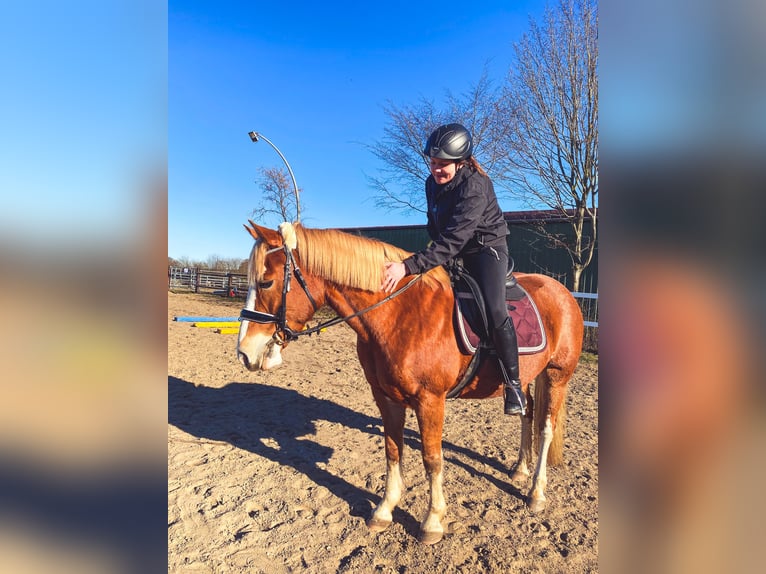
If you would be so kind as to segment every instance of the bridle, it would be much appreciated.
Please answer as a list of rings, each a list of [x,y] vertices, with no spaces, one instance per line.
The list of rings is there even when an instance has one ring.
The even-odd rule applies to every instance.
[[[276,324],[276,330],[272,337],[275,343],[280,346],[288,342],[296,340],[301,336],[311,335],[321,330],[359,316],[372,310],[392,299],[410,288],[410,287],[423,276],[418,274],[405,285],[378,302],[372,305],[345,317],[337,317],[319,324],[314,327],[297,331],[293,330],[287,325],[286,312],[287,295],[290,290],[292,273],[294,275],[316,312],[319,308],[294,258],[292,250],[286,245],[268,250],[265,255],[284,249],[285,254],[284,279],[280,306],[275,314],[258,311],[253,311],[246,309],[242,309],[239,316],[240,320],[246,320],[261,324]]]
[[[262,324],[277,324],[277,329],[273,336],[276,343],[280,345],[298,338],[298,332],[294,331],[287,325],[286,314],[286,304],[287,296],[291,286],[291,279],[293,272],[316,312],[318,308],[315,300],[311,294],[300,270],[296,263],[291,249],[286,245],[266,251],[266,255],[284,248],[285,253],[284,276],[281,304],[276,314],[242,309],[240,313],[240,320],[247,320]]]

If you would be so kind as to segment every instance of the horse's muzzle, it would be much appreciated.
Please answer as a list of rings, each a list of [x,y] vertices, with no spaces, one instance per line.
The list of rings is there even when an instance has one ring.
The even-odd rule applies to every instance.
[[[269,370],[279,367],[282,363],[281,352],[281,347],[275,343],[274,339],[270,339],[264,344],[262,343],[255,346],[254,352],[249,353],[241,349],[237,349],[237,357],[244,367],[250,371]]]
[[[239,360],[248,371],[254,371],[259,368],[255,365],[251,364],[248,357],[245,353],[238,351],[237,356]]]

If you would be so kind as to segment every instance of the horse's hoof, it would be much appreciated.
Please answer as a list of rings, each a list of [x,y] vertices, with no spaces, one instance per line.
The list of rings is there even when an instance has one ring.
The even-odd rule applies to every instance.
[[[443,537],[443,532],[427,532],[421,531],[419,537],[419,542],[425,545],[432,545],[438,543]]]
[[[381,532],[385,530],[391,525],[392,521],[381,520],[373,517],[368,519],[366,523],[367,526],[370,531],[377,533]]]
[[[534,513],[538,513],[544,510],[546,506],[546,501],[543,499],[530,499],[529,504],[529,508],[530,512]]]

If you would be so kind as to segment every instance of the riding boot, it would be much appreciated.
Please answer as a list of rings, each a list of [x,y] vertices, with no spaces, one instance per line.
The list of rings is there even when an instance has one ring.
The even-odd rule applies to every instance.
[[[501,326],[494,330],[494,343],[504,377],[505,382],[504,389],[504,411],[506,415],[525,415],[526,399],[521,387],[519,375],[518,349],[516,333],[512,320],[508,316]]]

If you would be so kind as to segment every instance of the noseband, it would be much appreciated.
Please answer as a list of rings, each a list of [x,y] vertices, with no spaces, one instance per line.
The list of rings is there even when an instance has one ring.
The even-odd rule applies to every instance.
[[[423,276],[418,274],[404,286],[373,305],[345,317],[338,317],[322,323],[312,328],[294,332],[287,324],[286,315],[286,303],[287,295],[290,290],[291,278],[293,272],[316,312],[318,308],[315,300],[311,294],[299,268],[295,262],[292,250],[286,245],[266,251],[267,255],[280,249],[284,249],[286,257],[284,268],[284,278],[281,305],[275,314],[245,309],[241,310],[239,318],[261,324],[275,324],[277,328],[272,338],[276,344],[281,346],[288,342],[293,341],[304,335],[310,335],[326,328],[359,316],[385,303],[407,290]]]

